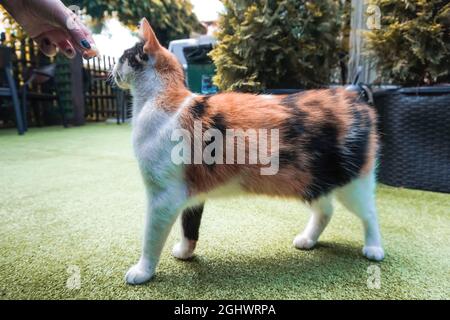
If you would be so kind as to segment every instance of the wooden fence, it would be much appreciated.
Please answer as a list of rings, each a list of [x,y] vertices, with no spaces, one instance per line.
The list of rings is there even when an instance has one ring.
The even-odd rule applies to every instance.
[[[115,118],[118,122],[123,122],[131,116],[131,109],[129,103],[129,95],[107,83],[107,78],[116,61],[114,57],[102,56],[83,62],[81,58],[70,60],[60,55],[55,58],[49,58],[42,54],[35,43],[30,39],[17,40],[12,37],[0,44],[12,47],[14,54],[13,68],[17,86],[20,90],[33,70],[54,63],[56,64],[55,86],[31,84],[30,91],[34,93],[30,98],[29,105],[31,110],[28,115],[30,125],[48,125],[60,120],[58,116],[52,117],[52,113],[57,114],[57,103],[61,103],[70,122],[77,125],[81,124],[85,121],[103,121],[110,118]],[[52,99],[41,99],[51,94],[58,98]],[[44,119],[42,124],[36,112],[40,112]]]
[[[36,44],[30,39],[25,39],[19,40],[12,38],[6,45],[12,48],[15,55],[13,63],[13,68],[15,77],[18,85],[21,86],[29,75],[30,71],[34,68],[39,68],[39,67],[53,63],[54,59],[41,54]],[[35,89],[38,91],[41,89],[36,87]]]
[[[116,62],[115,58],[103,55],[84,62],[84,77],[86,110],[86,116],[87,120],[99,121],[111,118],[119,119],[118,121],[128,118],[129,114],[129,101],[128,96],[116,88],[112,86],[106,81],[111,70]]]

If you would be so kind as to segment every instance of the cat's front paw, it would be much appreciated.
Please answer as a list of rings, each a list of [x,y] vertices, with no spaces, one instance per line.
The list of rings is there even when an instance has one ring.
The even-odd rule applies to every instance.
[[[364,246],[362,251],[364,256],[368,259],[374,261],[380,261],[384,259],[384,251],[382,247],[376,246]]]
[[[141,264],[137,264],[135,265],[129,269],[125,276],[125,280],[127,284],[133,285],[137,285],[142,284],[150,280],[154,275],[154,271],[152,269],[144,268]]]
[[[309,250],[313,248],[315,245],[316,243],[317,242],[301,234],[296,237],[293,242],[294,247],[301,250]]]

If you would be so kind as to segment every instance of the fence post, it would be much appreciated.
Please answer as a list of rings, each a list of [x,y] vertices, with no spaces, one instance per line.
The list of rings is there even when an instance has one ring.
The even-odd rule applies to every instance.
[[[377,78],[375,62],[370,58],[364,55],[365,47],[366,42],[363,33],[369,29],[367,22],[367,12],[368,5],[367,1],[352,0],[351,28],[350,39],[350,57],[348,65],[348,82],[351,83],[357,73],[358,67],[362,66],[363,69],[360,81],[364,83],[371,83]]]
[[[77,53],[76,57],[70,61],[71,81],[71,94],[73,109],[73,125],[80,126],[85,124],[85,101],[83,79],[83,63],[81,55]]]

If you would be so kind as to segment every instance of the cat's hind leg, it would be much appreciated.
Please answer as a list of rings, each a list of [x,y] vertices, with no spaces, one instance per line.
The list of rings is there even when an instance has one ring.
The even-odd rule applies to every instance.
[[[312,249],[317,242],[320,236],[329,222],[333,213],[332,196],[331,194],[322,197],[312,202],[311,203],[312,214],[308,223],[306,227],[303,232],[296,237],[293,242],[294,246],[299,249],[304,250]]]
[[[375,197],[375,190],[376,184],[375,173],[371,172],[365,176],[358,178],[347,185],[337,190],[337,196],[340,202],[350,211],[357,215],[362,220],[365,234],[365,244],[363,248],[363,255],[370,260],[379,261],[383,260],[384,256],[384,251],[382,247],[381,238],[376,210]]]
[[[204,203],[196,206],[190,207],[184,210],[181,217],[181,222],[182,230],[181,241],[175,245],[172,251],[172,255],[177,258],[182,260],[186,260],[192,258],[199,236],[199,230],[203,211],[204,207]]]

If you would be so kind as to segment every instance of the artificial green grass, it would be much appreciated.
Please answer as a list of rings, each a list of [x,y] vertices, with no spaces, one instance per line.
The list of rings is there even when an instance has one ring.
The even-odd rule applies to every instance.
[[[309,214],[306,207],[295,201],[258,197],[220,200],[207,202],[196,258],[188,263],[171,258],[170,251],[179,236],[178,223],[170,235],[155,279],[146,285],[134,287],[124,284],[124,272],[139,259],[144,215],[144,189],[131,149],[130,126],[92,125],[67,129],[56,127],[31,130],[21,138],[12,130],[0,130],[0,299],[416,299],[450,299],[450,195],[400,189],[382,186],[378,187],[378,204],[387,257],[384,262],[374,264],[362,257],[362,228],[359,220],[339,206],[329,226],[324,233],[317,248],[311,251],[297,251],[291,245],[294,236],[306,225]],[[367,285],[370,265],[379,266],[381,271],[381,289],[369,289]],[[71,289],[66,286],[74,265],[81,271],[81,289]]]

